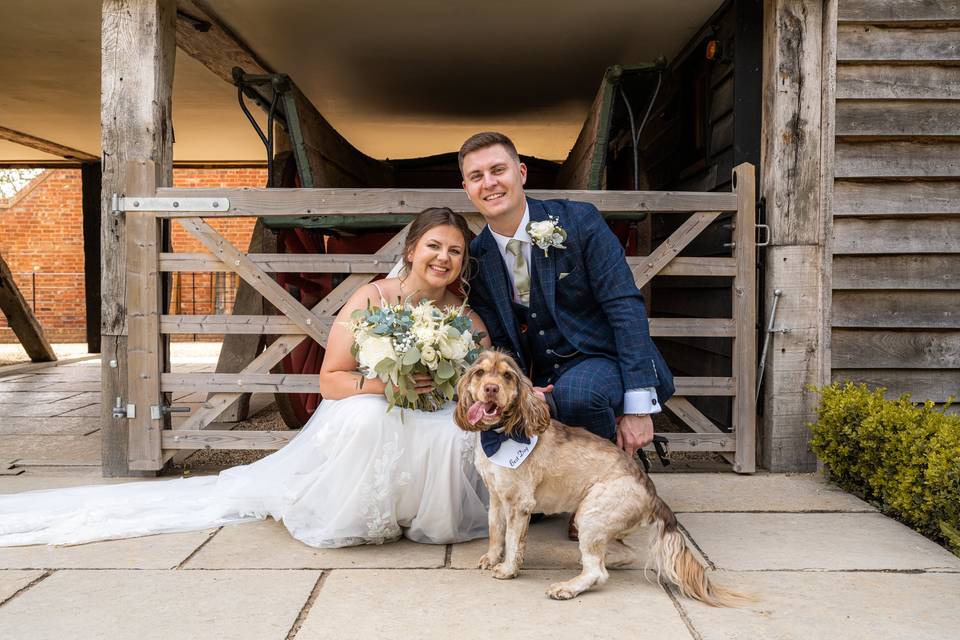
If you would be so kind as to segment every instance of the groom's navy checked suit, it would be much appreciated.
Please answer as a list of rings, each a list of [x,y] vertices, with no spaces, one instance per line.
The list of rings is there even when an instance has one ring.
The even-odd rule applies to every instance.
[[[539,201],[527,197],[531,223],[554,217],[567,234],[564,248],[549,248],[547,255],[534,244],[531,251],[529,308],[514,302],[512,281],[493,235],[487,226],[470,245],[471,255],[477,260],[470,278],[469,304],[483,319],[494,346],[512,353],[537,386],[554,385],[553,397],[560,422],[583,427],[609,440],[615,438],[615,415],[622,414],[624,390],[655,387],[659,401],[664,402],[675,392],[671,373],[650,338],[644,303],[624,256],[623,249],[594,205],[564,200]]]

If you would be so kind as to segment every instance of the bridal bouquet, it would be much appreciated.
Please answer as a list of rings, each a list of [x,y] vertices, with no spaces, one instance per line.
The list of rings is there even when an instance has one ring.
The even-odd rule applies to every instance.
[[[434,411],[453,398],[456,381],[480,353],[476,340],[483,336],[471,334],[472,324],[462,307],[437,308],[427,299],[416,305],[405,304],[383,307],[370,307],[352,312],[350,328],[354,337],[352,353],[358,362],[361,374],[367,379],[378,378],[386,384],[385,393],[389,406]],[[427,374],[432,378],[435,389],[429,393],[419,395],[415,390],[414,374]]]

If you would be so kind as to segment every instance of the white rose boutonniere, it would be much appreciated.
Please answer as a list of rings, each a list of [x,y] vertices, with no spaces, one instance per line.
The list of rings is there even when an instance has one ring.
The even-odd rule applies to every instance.
[[[562,249],[566,248],[563,243],[567,237],[565,230],[558,224],[558,219],[549,215],[549,219],[541,221],[531,222],[527,225],[526,230],[532,240],[543,252],[547,257],[549,248],[553,247],[558,249]]]

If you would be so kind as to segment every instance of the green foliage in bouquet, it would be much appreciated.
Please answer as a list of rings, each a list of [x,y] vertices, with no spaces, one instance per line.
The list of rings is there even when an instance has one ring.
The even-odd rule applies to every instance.
[[[884,388],[871,391],[865,386],[847,382],[834,384],[819,390],[822,396],[817,423],[810,425],[813,432],[812,448],[829,471],[831,479],[842,487],[879,504],[910,526],[929,537],[944,541],[960,556],[960,416],[947,414],[945,409],[938,409],[931,400],[917,405],[907,394],[896,400],[884,399]]]
[[[434,411],[453,398],[456,383],[463,372],[478,356],[480,349],[477,343],[483,334],[472,334],[472,324],[463,307],[447,307],[440,310],[427,299],[416,305],[404,303],[386,307],[370,306],[352,313],[350,327],[355,339],[351,352],[358,362],[360,371],[366,379],[378,378],[385,383],[385,395],[388,402],[388,410],[397,407]],[[414,378],[415,374],[428,374],[433,381],[434,391],[418,395]]]

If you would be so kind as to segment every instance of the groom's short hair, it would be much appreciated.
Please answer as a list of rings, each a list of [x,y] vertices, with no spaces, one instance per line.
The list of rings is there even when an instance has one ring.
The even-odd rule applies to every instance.
[[[473,135],[464,142],[460,149],[458,156],[458,164],[462,173],[464,157],[470,153],[496,145],[502,145],[514,159],[518,162],[520,161],[518,152],[513,142],[505,135],[498,132],[489,131],[477,133]]]

